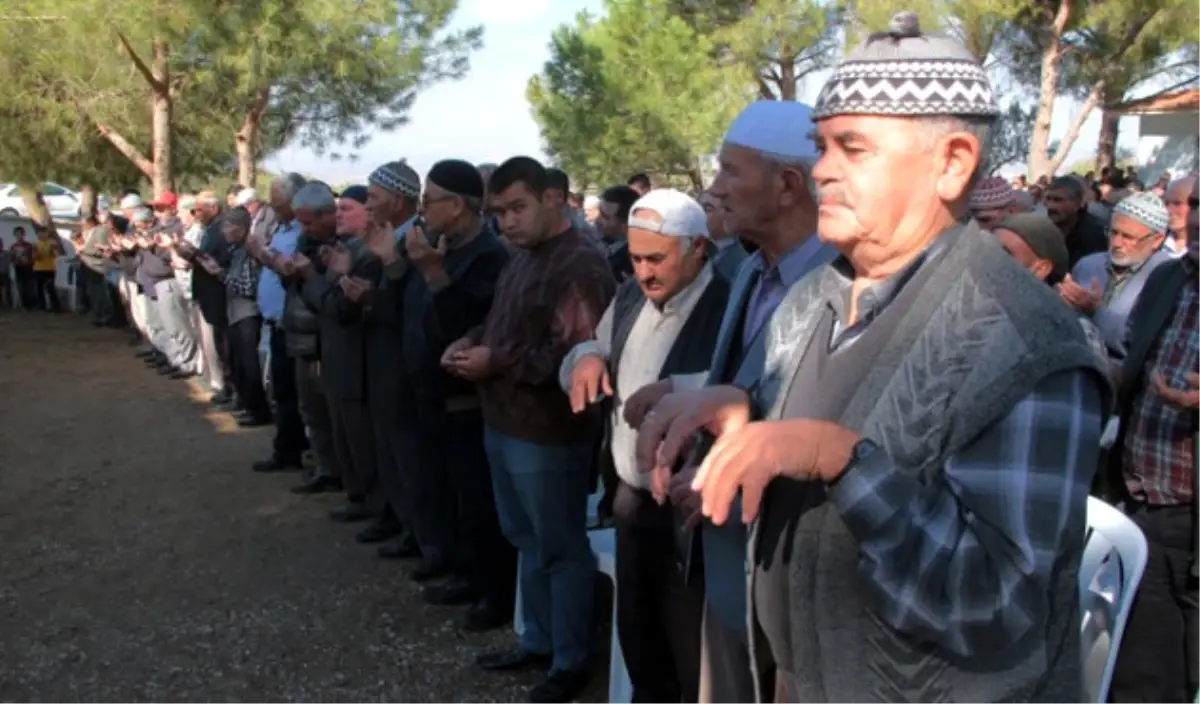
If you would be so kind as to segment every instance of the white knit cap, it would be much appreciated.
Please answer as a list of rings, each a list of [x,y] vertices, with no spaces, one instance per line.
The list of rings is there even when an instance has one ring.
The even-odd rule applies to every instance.
[[[799,102],[789,101],[759,100],[746,107],[732,123],[724,138],[725,143],[755,150],[774,158],[786,161],[815,161],[819,156],[811,137],[815,127],[812,120],[813,110],[808,106]]]
[[[134,222],[148,222],[153,220],[153,215],[152,211],[144,207],[139,207],[132,213],[131,220]]]
[[[1124,198],[1113,209],[1113,216],[1122,215],[1142,223],[1157,233],[1165,233],[1168,228],[1169,216],[1163,201],[1151,192],[1137,192]]]
[[[235,206],[241,207],[253,202],[257,202],[258,198],[256,190],[252,188],[243,188],[236,194],[235,201]]]
[[[702,206],[695,200],[682,192],[672,189],[657,189],[650,192],[640,198],[633,204],[628,221],[628,227],[644,230],[671,237],[695,237],[708,235],[707,218]],[[638,212],[651,211],[661,218],[660,222],[640,217]]]
[[[129,194],[122,198],[119,203],[119,209],[124,210],[133,209],[142,207],[144,203],[141,197],[136,194]]]

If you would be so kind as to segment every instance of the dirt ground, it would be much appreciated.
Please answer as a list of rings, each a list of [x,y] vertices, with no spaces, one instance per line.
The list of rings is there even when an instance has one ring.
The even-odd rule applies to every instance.
[[[488,675],[471,665],[476,652],[511,643],[510,628],[475,636],[455,628],[462,610],[426,606],[406,574],[412,564],[380,561],[352,539],[356,528],[331,524],[325,514],[339,503],[338,496],[296,497],[287,491],[298,475],[255,475],[248,467],[268,452],[272,428],[240,430],[223,414],[210,413],[185,383],[163,380],[135,360],[121,332],[94,329],[76,315],[0,313],[0,701],[523,701],[537,673]],[[598,645],[597,672],[585,701],[604,701],[607,691],[607,640]]]

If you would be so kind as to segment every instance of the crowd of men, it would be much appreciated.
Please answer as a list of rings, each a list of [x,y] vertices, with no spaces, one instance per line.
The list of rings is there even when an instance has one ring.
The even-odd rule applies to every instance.
[[[344,492],[347,502],[331,519],[367,524],[356,537],[386,558],[415,559],[412,580],[448,579],[423,591],[429,604],[467,607],[461,627],[481,632],[510,622],[518,582],[524,626],[512,648],[478,657],[485,670],[544,669],[530,701],[568,701],[585,687],[593,658],[595,561],[588,542],[588,498],[600,483],[616,534],[617,631],[636,701],[1083,701],[1078,574],[1091,493],[1121,506],[1146,535],[1150,555],[1111,685],[1113,701],[1191,701],[1196,694],[1197,180],[1194,174],[1143,192],[1110,173],[1096,191],[1084,179],[1063,176],[1032,186],[984,176],[997,105],[979,61],[952,38],[922,31],[909,12],[839,62],[814,105],[770,100],[750,104],[727,129],[714,182],[699,198],[636,177],[584,201],[571,194],[565,175],[524,156],[481,167],[454,158],[436,163],[423,179],[404,161],[388,163],[340,194],[290,173],[257,192],[121,198],[119,211],[88,222],[78,246],[97,325],[128,317],[146,363],[168,378],[199,376],[242,426],[274,424],[272,453],[254,471],[295,471],[311,447],[316,466],[297,493]],[[261,338],[268,338],[269,375],[259,366]]]

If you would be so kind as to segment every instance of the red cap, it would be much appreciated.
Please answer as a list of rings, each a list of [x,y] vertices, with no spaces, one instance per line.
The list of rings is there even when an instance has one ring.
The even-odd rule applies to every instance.
[[[169,207],[173,208],[178,206],[178,197],[174,192],[168,191],[164,191],[160,196],[148,204],[152,207]]]

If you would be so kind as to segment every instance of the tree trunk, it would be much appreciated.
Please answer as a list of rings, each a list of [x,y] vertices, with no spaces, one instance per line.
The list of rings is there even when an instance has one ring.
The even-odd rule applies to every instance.
[[[785,101],[795,101],[797,98],[797,87],[796,66],[793,60],[788,58],[789,54],[785,47],[781,54],[783,58],[780,65],[779,70],[780,81],[779,86],[779,99]]]
[[[81,219],[85,219],[96,214],[97,195],[94,186],[84,184],[80,192],[81,197],[80,214]]]
[[[27,210],[29,219],[38,227],[47,227],[54,230],[54,222],[42,192],[36,185],[32,186],[22,185],[20,189],[22,200]]]
[[[99,134],[105,139],[119,152],[124,156],[148,179],[153,179],[154,169],[153,163],[147,158],[134,146],[120,134],[105,125],[97,123],[96,127]]]
[[[165,191],[174,190],[171,147],[172,102],[169,85],[169,48],[165,41],[156,38],[152,45],[151,73],[153,77],[152,85],[152,148],[151,159],[153,163],[152,185],[156,198]]]
[[[1102,111],[1095,166],[1097,174],[1103,169],[1115,163],[1116,146],[1119,135],[1120,114],[1107,108]]]
[[[238,164],[238,181],[243,187],[255,188],[257,176],[257,162],[259,154],[259,139],[262,121],[269,99],[269,88],[263,88],[256,92],[253,102],[245,113],[242,125],[235,135],[235,142]]]
[[[1050,167],[1049,142],[1055,99],[1059,82],[1060,66],[1065,50],[1062,39],[1072,13],[1071,0],[1060,0],[1043,54],[1042,59],[1039,94],[1034,124],[1030,144],[1027,167],[1030,179],[1035,181],[1044,175],[1053,176],[1053,171]]]
[[[1061,166],[1078,137],[1084,123],[1098,104],[1106,84],[1102,81],[1095,85],[1079,108],[1068,127],[1054,153],[1048,160],[1046,167],[1049,174],[1053,176]]]

